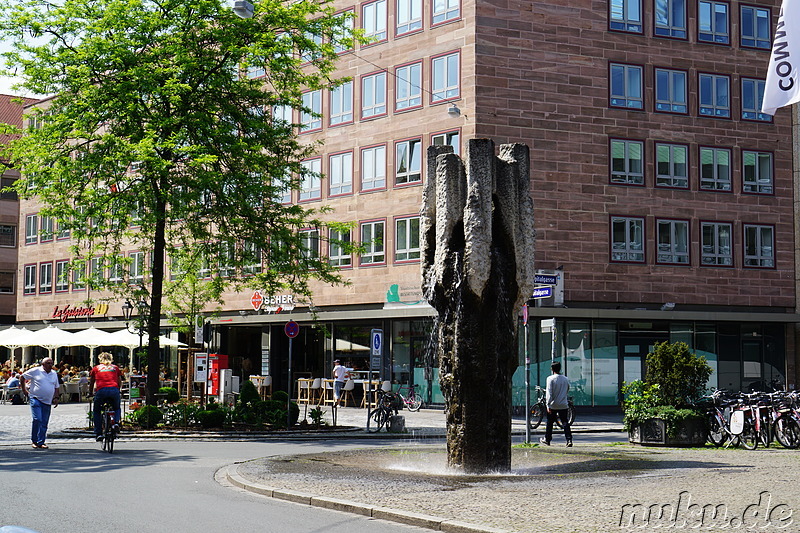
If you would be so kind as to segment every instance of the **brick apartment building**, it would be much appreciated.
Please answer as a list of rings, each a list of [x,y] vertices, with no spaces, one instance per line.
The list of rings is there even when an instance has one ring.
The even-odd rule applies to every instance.
[[[718,0],[613,0],[600,4],[584,0],[540,2],[452,0],[376,0],[359,3],[337,0],[337,8],[356,13],[356,25],[375,38],[372,44],[341,52],[340,72],[353,80],[337,89],[306,92],[304,102],[324,115],[321,119],[276,109],[275,113],[302,125],[302,137],[325,144],[306,165],[325,174],[326,180],[308,180],[285,201],[334,207],[331,217],[355,223],[352,239],[371,243],[360,256],[344,256],[334,249],[319,250],[346,271],[349,287],[317,287],[313,304],[329,334],[313,328],[307,302],[292,302],[293,294],[278,295],[284,305],[265,305],[256,313],[246,292],[228,295],[223,316],[214,319],[213,349],[231,356],[236,374],[270,373],[279,387],[287,381],[288,342],[282,328],[289,316],[302,324],[294,345],[293,377],[327,377],[335,357],[359,369],[369,365],[370,330],[383,329],[389,357],[384,369],[395,382],[419,384],[430,403],[442,402],[427,336],[432,314],[420,291],[418,216],[425,170],[425,146],[448,143],[461,154],[468,138],[487,137],[498,143],[523,142],[530,146],[536,235],[535,268],[558,277],[556,295],[532,307],[527,339],[534,364],[533,384],[547,376],[551,357],[563,359],[580,405],[617,405],[620,384],[643,375],[644,357],[655,342],[681,340],[708,358],[715,370],[711,385],[738,390],[777,380],[796,386],[794,325],[796,314],[791,118],[785,109],[773,118],[758,113],[778,6],[776,0],[757,4]],[[67,260],[66,243],[42,242],[32,235],[20,249],[18,322],[41,325],[56,305],[78,305],[87,296],[71,286],[49,291],[25,285],[24,265],[39,269],[33,283],[41,283],[41,268]],[[515,376],[515,402],[524,401],[522,366]],[[540,324],[555,318],[555,346]],[[99,325],[119,324],[107,319],[121,316],[118,301]],[[35,206],[23,206],[19,226],[36,213]],[[308,228],[308,243],[319,244],[317,230]]]

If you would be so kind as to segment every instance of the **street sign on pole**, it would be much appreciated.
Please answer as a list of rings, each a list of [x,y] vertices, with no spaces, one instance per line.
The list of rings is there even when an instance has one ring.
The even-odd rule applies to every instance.
[[[534,279],[534,284],[552,285],[556,285],[558,280],[558,275],[535,274]]]
[[[547,298],[553,295],[553,286],[543,286],[541,287],[535,287],[532,294],[531,298],[534,299]]]
[[[284,331],[287,336],[291,339],[296,338],[299,333],[299,326],[297,322],[290,320],[285,325]]]
[[[372,329],[370,334],[371,344],[371,369],[375,370],[376,369],[380,370],[382,361],[383,349],[383,329]]]

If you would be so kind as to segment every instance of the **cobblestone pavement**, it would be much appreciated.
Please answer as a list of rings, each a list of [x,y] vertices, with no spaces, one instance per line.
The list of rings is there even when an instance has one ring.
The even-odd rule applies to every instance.
[[[474,476],[445,474],[443,446],[398,444],[379,453],[372,450],[262,459],[237,465],[233,471],[251,487],[292,494],[302,494],[353,502],[354,512],[387,507],[395,510],[397,515],[437,517],[476,525],[473,531],[556,532],[587,532],[680,530],[800,531],[800,491],[796,490],[800,467],[800,452],[782,449],[759,449],[755,451],[705,448],[685,449],[642,448],[629,445],[585,445],[577,440],[574,448],[544,446],[515,451],[511,475]]]

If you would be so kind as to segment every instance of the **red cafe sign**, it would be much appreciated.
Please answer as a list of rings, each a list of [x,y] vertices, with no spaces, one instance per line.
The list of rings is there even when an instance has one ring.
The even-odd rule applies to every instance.
[[[102,316],[107,314],[109,305],[105,303],[101,303],[93,307],[72,307],[68,304],[62,308],[58,306],[55,307],[51,318],[58,319],[62,322],[65,322],[71,318],[95,316],[96,315]]]

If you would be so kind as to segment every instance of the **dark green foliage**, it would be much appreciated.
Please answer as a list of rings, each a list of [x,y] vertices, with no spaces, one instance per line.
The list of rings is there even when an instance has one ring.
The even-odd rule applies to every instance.
[[[226,416],[226,411],[223,409],[216,409],[212,410],[202,410],[197,413],[197,417],[201,426],[205,429],[218,428],[222,428],[224,424]]]
[[[151,429],[163,421],[163,415],[158,407],[153,405],[145,405],[135,411],[134,416],[135,422],[140,426],[146,429]]]
[[[209,400],[206,406],[206,410],[215,410],[219,408],[219,404],[212,399],[210,400]]]
[[[159,390],[159,394],[163,395],[164,398],[167,403],[172,404],[180,400],[180,395],[177,389],[172,387],[161,387]]]
[[[283,402],[284,404],[288,401],[289,397],[288,393],[284,391],[280,390],[273,392],[271,399],[276,401]]]
[[[244,406],[253,402],[260,401],[260,396],[256,387],[250,380],[246,380],[241,385],[240,390],[239,403]]]
[[[691,405],[703,395],[707,383],[713,371],[704,357],[699,357],[690,351],[688,345],[682,342],[672,343],[663,342],[655,344],[654,351],[647,355],[646,364],[647,369],[645,382],[652,385],[659,385],[658,394],[662,405],[671,405],[677,407],[683,407]]]

